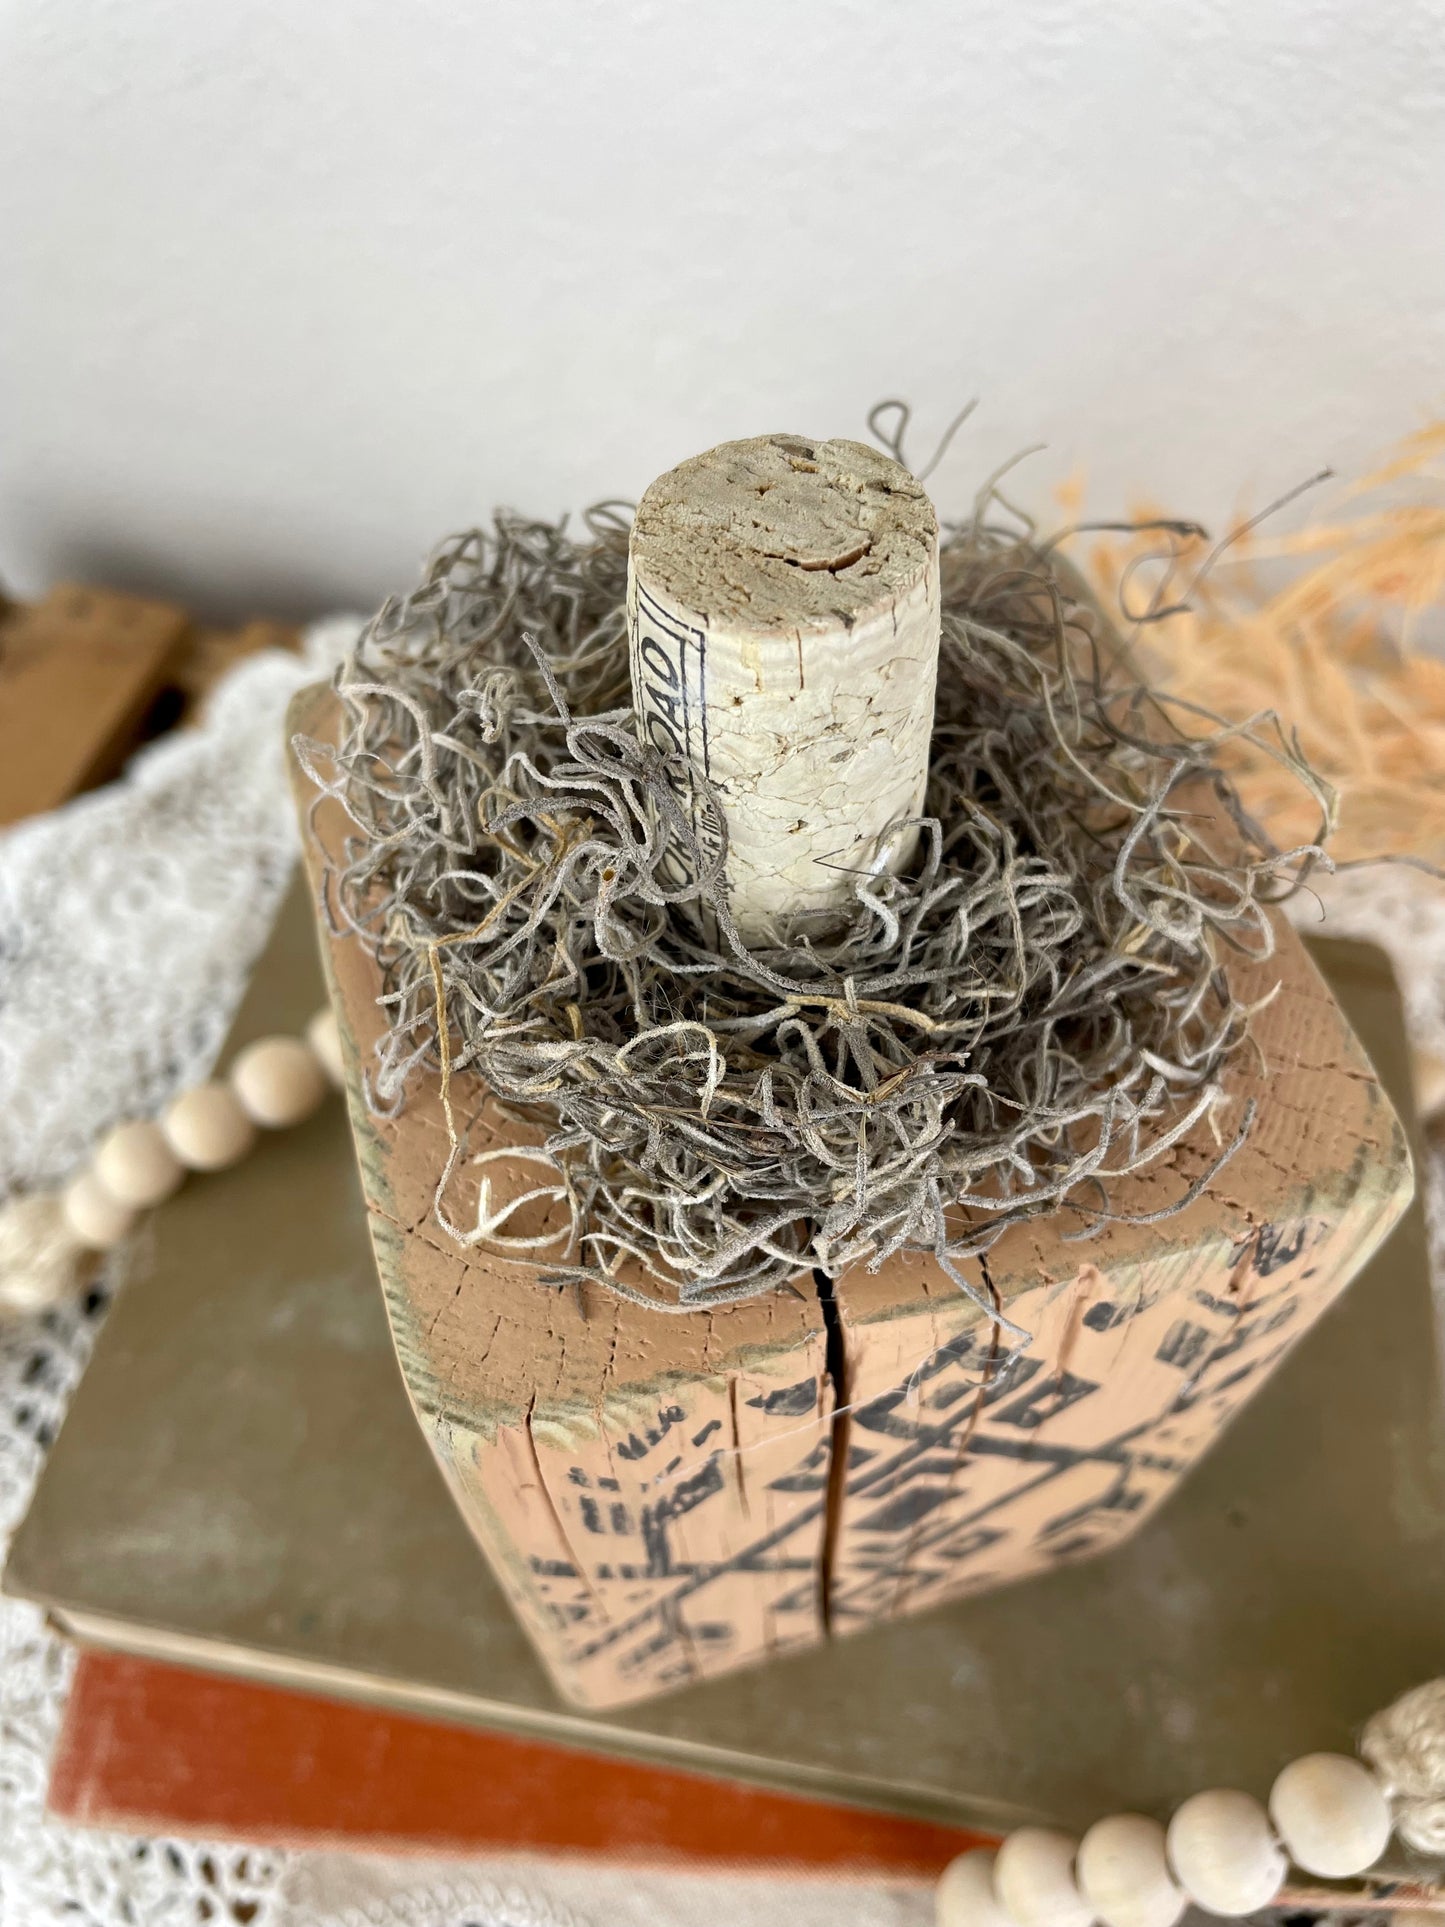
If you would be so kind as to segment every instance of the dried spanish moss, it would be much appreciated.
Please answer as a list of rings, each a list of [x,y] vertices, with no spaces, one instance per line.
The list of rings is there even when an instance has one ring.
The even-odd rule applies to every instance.
[[[959,1260],[985,1252],[1007,1226],[1066,1206],[1080,1235],[1108,1218],[1112,1185],[1209,1120],[1219,1159],[1167,1209],[1188,1203],[1244,1138],[1248,1115],[1220,1119],[1222,1070],[1249,1030],[1224,966],[1230,952],[1267,957],[1274,941],[1266,905],[1300,884],[1321,844],[1279,854],[1240,809],[1215,762],[1232,729],[1175,728],[1162,699],[1129,679],[1066,569],[991,489],[943,545],[943,639],[932,771],[917,859],[903,877],[858,876],[848,912],[777,929],[775,948],[746,950],[727,915],[723,846],[698,847],[656,751],[639,743],[631,719],[624,617],[627,511],[609,504],[587,515],[585,539],[507,514],[441,549],[416,592],[385,605],[339,674],[340,744],[300,746],[312,772],[357,826],[328,882],[333,911],[380,960],[391,1026],[370,1077],[370,1101],[394,1110],[412,1078],[441,1079],[449,1114],[464,1069],[548,1132],[545,1148],[469,1159],[464,1115],[437,1190],[437,1218],[456,1240],[528,1258],[548,1283],[586,1279],[663,1311],[715,1306],[764,1292],[797,1273],[924,1248],[973,1296]],[[462,1166],[502,1156],[540,1167],[522,1198],[494,1211],[483,1168],[474,1221],[459,1224],[451,1198]],[[1270,716],[1251,732],[1319,801],[1323,839],[1333,802]],[[683,846],[692,888],[664,889],[655,878],[668,845]],[[516,1233],[518,1208],[542,1201],[554,1215],[532,1238]],[[1167,568],[1140,620],[1179,600]]]

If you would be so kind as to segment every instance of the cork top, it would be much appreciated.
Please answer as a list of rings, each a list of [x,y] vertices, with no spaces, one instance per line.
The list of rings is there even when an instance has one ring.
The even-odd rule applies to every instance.
[[[897,600],[927,568],[937,546],[938,526],[933,504],[918,481],[891,457],[857,442],[778,434],[725,443],[685,462],[651,483],[640,502],[630,544],[634,571],[650,588],[714,626],[767,630],[851,623]]]

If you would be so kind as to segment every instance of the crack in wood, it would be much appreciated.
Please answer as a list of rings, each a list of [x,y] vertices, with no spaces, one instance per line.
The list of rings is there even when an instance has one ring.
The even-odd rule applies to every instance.
[[[819,1620],[824,1638],[831,1637],[835,1562],[838,1538],[841,1531],[846,1488],[849,1435],[849,1396],[846,1346],[832,1279],[819,1268],[813,1275],[825,1331],[824,1369],[832,1388],[833,1404],[829,1430],[830,1454],[818,1564]]]

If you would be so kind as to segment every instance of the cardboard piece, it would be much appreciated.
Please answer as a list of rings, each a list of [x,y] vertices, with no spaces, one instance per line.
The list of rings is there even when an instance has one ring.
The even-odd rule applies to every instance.
[[[63,583],[38,604],[14,606],[0,622],[0,827],[48,809],[116,774],[135,744],[137,731],[162,687],[188,628],[188,618],[176,608],[111,591]]]
[[[176,723],[194,720],[215,683],[244,658],[266,648],[298,649],[301,633],[295,626],[259,618],[232,629],[194,626],[186,613],[166,604],[100,588],[63,583],[33,605],[0,603],[0,827],[48,810],[114,777],[144,738]]]

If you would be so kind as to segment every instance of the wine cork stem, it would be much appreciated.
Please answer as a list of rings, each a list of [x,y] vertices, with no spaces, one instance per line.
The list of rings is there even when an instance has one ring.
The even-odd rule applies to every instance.
[[[776,435],[722,445],[659,478],[640,503],[630,546],[628,608],[634,702],[643,739],[674,760],[678,789],[707,849],[710,821],[696,776],[717,786],[727,818],[727,905],[745,942],[770,942],[785,915],[832,912],[852,901],[859,876],[901,867],[916,846],[916,830],[902,826],[923,807],[939,648],[938,530],[933,508],[921,486],[896,461],[860,444]],[[675,886],[691,881],[679,856],[661,879]]]

